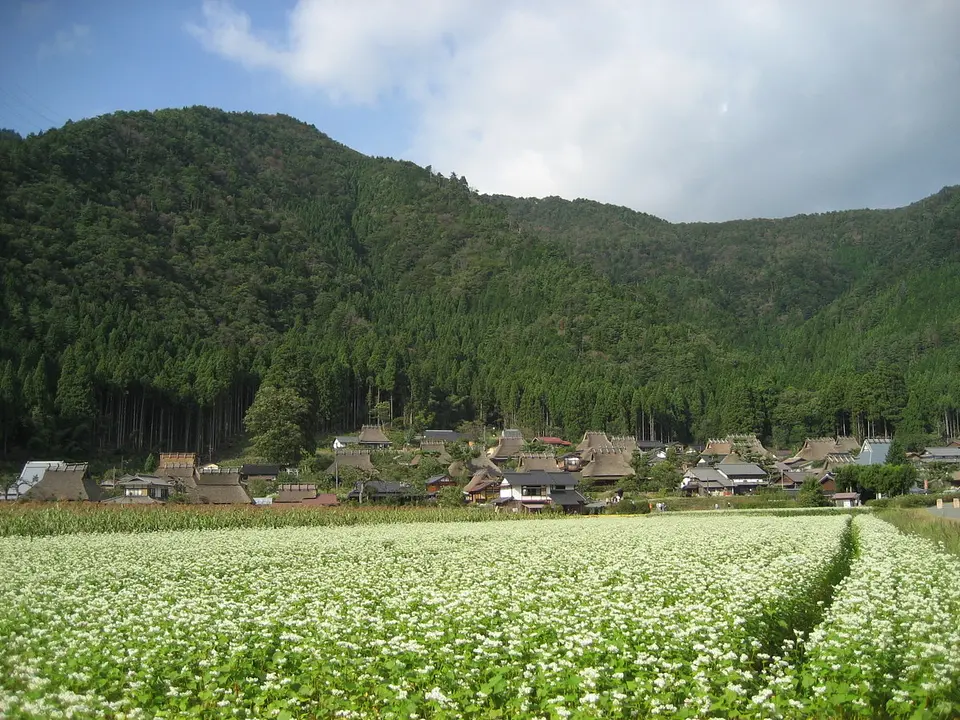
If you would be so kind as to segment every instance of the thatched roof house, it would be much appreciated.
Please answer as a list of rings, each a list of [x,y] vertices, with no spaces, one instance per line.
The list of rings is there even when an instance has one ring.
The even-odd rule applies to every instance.
[[[386,436],[380,426],[374,425],[363,425],[358,436],[358,444],[362,446],[370,447],[387,448],[393,444]]]
[[[502,476],[498,473],[485,468],[475,472],[463,490],[464,494],[469,496],[470,500],[476,502],[490,499],[499,495],[499,488]]]
[[[102,498],[100,489],[94,481],[88,475],[86,463],[76,463],[46,469],[41,479],[26,492],[25,497],[31,500],[92,501],[98,501]]]
[[[334,462],[327,468],[326,472],[335,475],[339,469],[345,467],[354,467],[368,473],[375,473],[376,470],[372,463],[369,451],[359,450],[344,450],[336,452]]]
[[[240,482],[240,473],[239,468],[221,468],[217,470],[203,470],[197,473],[195,480],[195,487],[191,494],[196,502],[214,504],[250,504],[251,500]]]
[[[590,431],[585,432],[581,441],[577,446],[577,450],[582,452],[599,448],[613,448],[613,445],[607,436],[605,432]]]
[[[498,445],[488,452],[488,456],[495,462],[504,462],[519,457],[525,442],[520,431],[515,429],[504,429],[499,440]]]
[[[623,450],[629,453],[635,452],[638,448],[638,444],[636,438],[632,436],[614,436],[609,439],[612,447]]]
[[[807,438],[801,450],[787,460],[788,464],[794,465],[801,464],[821,464],[829,454],[841,454],[854,452],[861,447],[854,437],[818,437],[816,438]]]
[[[521,453],[519,457],[518,469],[524,471],[532,471],[536,470],[551,471],[555,471],[560,467],[556,458],[552,453]]]
[[[594,448],[593,453],[593,460],[587,464],[581,472],[582,477],[601,482],[614,481],[636,474],[629,464],[624,450],[612,448]]]

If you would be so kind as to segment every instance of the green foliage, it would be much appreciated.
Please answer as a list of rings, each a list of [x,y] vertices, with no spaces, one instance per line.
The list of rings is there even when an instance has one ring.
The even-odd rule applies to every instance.
[[[782,219],[674,225],[640,213],[587,201],[537,200],[477,196],[461,178],[449,179],[408,163],[361,156],[291,117],[230,113],[198,107],[155,112],[115,113],[22,139],[11,136],[0,142],[0,229],[4,312],[0,318],[0,429],[4,452],[112,449],[211,451],[241,432],[259,386],[289,391],[304,404],[286,442],[274,427],[261,455],[294,459],[318,437],[390,418],[405,431],[468,425],[478,437],[495,425],[577,437],[586,429],[686,441],[746,430],[791,446],[807,435],[896,433],[910,446],[960,428],[960,252],[955,241],[960,222],[960,192],[954,187],[900,210],[843,212]]]
[[[257,455],[268,461],[284,464],[296,463],[299,459],[304,443],[303,423],[307,412],[307,402],[291,388],[281,388],[271,385],[264,385],[259,390],[244,419],[246,428],[252,436],[254,449]]]
[[[158,461],[155,455],[152,453],[149,454],[144,462],[143,469],[144,473],[153,473],[157,469],[158,465]]]
[[[891,465],[887,464],[867,465],[850,465],[839,466],[835,472],[835,482],[838,490],[854,491],[891,496],[904,495],[916,483],[918,475],[916,468],[911,465]]]
[[[438,506],[448,508],[461,506],[465,504],[463,493],[460,487],[450,486],[440,488],[436,496],[436,501]]]
[[[651,511],[649,501],[644,497],[625,494],[619,502],[610,504],[606,507],[605,512],[609,514],[649,514]]]
[[[797,505],[800,507],[825,507],[831,505],[830,500],[826,497],[818,480],[814,478],[806,478],[797,494]]]
[[[895,439],[891,444],[884,462],[889,465],[906,466],[908,463],[904,446],[899,440]]]
[[[682,479],[681,473],[677,470],[675,465],[668,460],[665,460],[658,463],[651,468],[649,472],[649,485],[650,489],[669,492],[676,490],[679,486]]]

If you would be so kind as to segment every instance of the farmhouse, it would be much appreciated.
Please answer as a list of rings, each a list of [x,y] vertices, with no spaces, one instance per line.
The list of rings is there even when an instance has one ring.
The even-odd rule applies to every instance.
[[[869,438],[864,440],[862,447],[859,454],[856,458],[856,464],[861,465],[874,465],[886,463],[886,459],[893,441],[888,438]]]
[[[101,497],[100,489],[89,476],[86,463],[76,463],[47,468],[40,480],[29,488],[23,496],[29,500],[91,501],[98,501]]]
[[[524,446],[524,440],[520,430],[514,429],[504,429],[501,434],[498,444],[492,450],[488,451],[489,458],[495,463],[501,464],[513,459],[518,458]]]
[[[505,472],[500,485],[500,496],[493,502],[497,507],[517,511],[521,510],[537,512],[551,505],[557,506],[570,513],[582,513],[588,501],[577,489],[579,482],[579,474],[560,471],[533,471],[529,472]]]
[[[363,425],[358,437],[358,444],[362,447],[384,449],[391,447],[392,443],[386,436],[380,426],[372,425]]]
[[[280,465],[243,464],[240,469],[241,482],[248,482],[252,480],[262,480],[270,482],[275,481],[281,472]],[[218,467],[208,469],[219,469]]]
[[[435,495],[442,487],[455,487],[458,483],[447,475],[436,475],[429,478],[425,481],[425,490],[428,494]]]
[[[635,472],[628,462],[628,458],[624,450],[611,447],[600,447],[593,449],[593,458],[584,468],[581,473],[583,478],[589,478],[599,485],[615,483],[626,477],[633,476]]]
[[[728,495],[733,494],[733,482],[717,470],[704,464],[687,470],[682,479],[680,489],[689,494],[696,493],[703,496],[714,495]]]
[[[200,503],[217,504],[250,504],[251,500],[240,482],[240,468],[221,468],[217,470],[200,470],[195,477],[195,486],[190,495],[193,500]]]
[[[414,494],[411,486],[399,482],[380,480],[358,481],[347,496],[349,500],[377,502],[402,501],[411,498]]]
[[[481,503],[488,502],[498,497],[500,493],[501,474],[498,469],[495,473],[488,468],[484,468],[476,471],[468,482],[463,491],[466,498],[470,503]]]
[[[573,444],[560,438],[552,436],[542,436],[535,438],[535,441],[550,447],[569,447]]]
[[[333,507],[339,504],[336,495],[331,493],[318,493],[314,484],[293,483],[295,484],[281,484],[278,489],[278,493],[273,500],[273,504],[288,506],[294,505],[307,506]]]
[[[601,448],[612,449],[613,445],[607,436],[604,432],[590,431],[585,432],[581,441],[576,448],[580,453]]]
[[[376,470],[372,463],[370,456],[370,452],[366,450],[344,450],[335,452],[334,458],[334,462],[327,468],[326,473],[337,476],[340,469],[346,467],[354,467],[371,474],[376,473]]]
[[[146,497],[156,501],[166,501],[177,489],[172,479],[155,475],[143,474],[139,474],[132,476],[127,476],[117,481],[116,487],[123,490],[123,498],[141,498]],[[110,499],[118,502],[120,500]]]
[[[521,453],[519,457],[518,470],[529,471],[537,470],[552,471],[560,469],[556,458],[552,453]]]
[[[12,501],[24,496],[43,479],[45,473],[50,470],[64,469],[70,464],[62,461],[31,461],[26,463],[22,469],[19,478],[9,487],[2,499]]]
[[[925,463],[939,462],[948,463],[960,463],[960,447],[950,446],[942,447],[928,447],[920,457],[920,460]]]

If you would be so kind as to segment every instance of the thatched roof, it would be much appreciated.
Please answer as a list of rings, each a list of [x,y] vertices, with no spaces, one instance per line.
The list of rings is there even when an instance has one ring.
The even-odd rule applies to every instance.
[[[731,452],[722,459],[719,464],[722,465],[739,464],[744,462],[742,458],[735,452]]]
[[[375,473],[376,470],[372,463],[369,452],[360,450],[353,451],[349,450],[344,450],[335,452],[335,460],[327,469],[327,473],[335,475],[338,468],[347,467],[355,467],[369,473]]]
[[[829,472],[838,467],[844,465],[851,464],[856,462],[856,457],[850,453],[830,453],[824,458],[824,462],[822,468],[822,472]]]
[[[359,444],[364,445],[369,445],[388,446],[392,444],[383,432],[381,426],[371,425],[363,425],[358,437]]]
[[[157,470],[165,470],[173,468],[194,468],[197,464],[197,457],[196,453],[178,452],[180,453],[161,453]]]
[[[492,472],[488,469],[482,469],[475,472],[463,490],[464,493],[477,493],[485,490],[492,486],[499,486],[501,480],[499,475]]]
[[[499,461],[504,461],[518,457],[522,450],[524,445],[524,441],[522,437],[501,437],[497,446],[487,453],[492,460]]]
[[[297,503],[309,498],[313,498],[317,496],[317,491],[315,485],[311,484],[283,484],[279,486],[277,495],[274,499],[274,503]]]
[[[612,436],[610,440],[611,445],[615,448],[621,449],[632,453],[638,449],[638,444],[636,438],[632,436]]]
[[[613,448],[596,448],[593,452],[593,459],[582,471],[582,477],[596,479],[617,479],[634,475],[635,471],[628,463],[624,451]]]
[[[229,469],[212,470],[199,472],[196,476],[195,488],[196,500],[201,503],[220,504],[249,504],[251,500],[244,489],[240,484],[240,472],[238,468],[227,468]]]
[[[861,445],[855,437],[847,436],[839,436],[836,441],[836,452],[841,453],[850,453],[858,451],[860,449]]]
[[[582,452],[588,450],[600,448],[612,448],[613,445],[604,432],[590,431],[585,432],[581,441],[577,446],[577,450]]]
[[[859,449],[860,445],[852,438],[815,437],[806,439],[800,451],[786,461],[794,465],[801,462],[814,463],[821,463],[829,454],[844,453]]]
[[[26,493],[25,497],[32,500],[94,501],[99,501],[101,497],[101,490],[93,480],[87,475],[87,463],[68,465],[61,468],[50,468],[45,471],[41,480]]]
[[[701,455],[716,456],[725,456],[732,452],[733,443],[725,439],[709,439]]]
[[[533,470],[544,470],[546,471],[558,469],[558,463],[556,457],[551,453],[521,453],[519,457],[518,469],[530,471]]]

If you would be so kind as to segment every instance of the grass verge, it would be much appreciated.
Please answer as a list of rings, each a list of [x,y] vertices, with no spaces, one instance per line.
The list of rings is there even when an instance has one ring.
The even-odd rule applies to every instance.
[[[912,509],[896,510],[892,509],[877,512],[876,517],[885,520],[903,532],[926,538],[938,543],[942,543],[945,550],[956,555],[960,555],[960,520],[937,516],[925,509]]]

